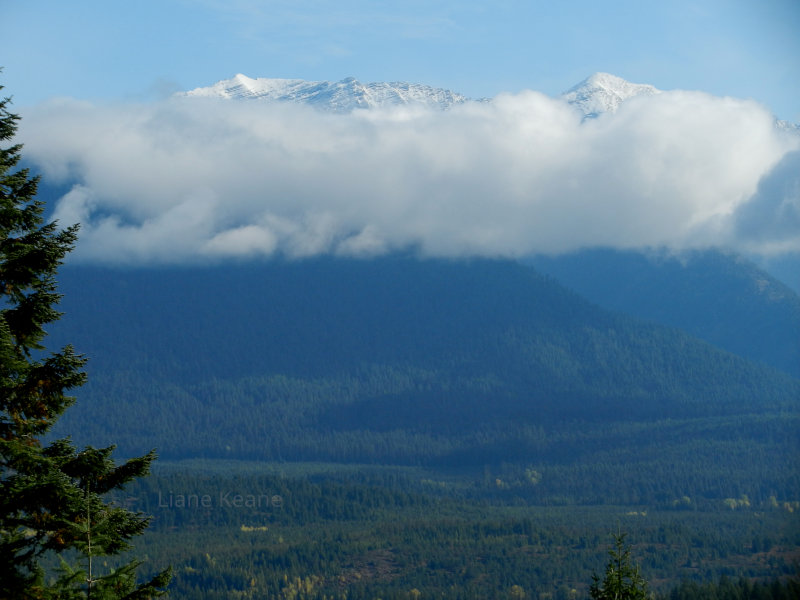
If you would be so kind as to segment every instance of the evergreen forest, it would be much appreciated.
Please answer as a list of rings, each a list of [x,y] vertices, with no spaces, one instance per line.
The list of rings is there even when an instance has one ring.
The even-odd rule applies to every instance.
[[[530,266],[503,260],[437,260],[400,255],[370,260],[323,259],[127,270],[68,265],[59,274],[65,315],[51,331],[52,340],[69,340],[91,357],[78,402],[54,428],[82,443],[116,444],[123,457],[156,447],[160,457],[150,477],[139,479],[114,496],[114,501],[154,517],[134,551],[152,566],[173,565],[172,596],[179,598],[586,598],[594,575],[602,571],[614,534],[622,530],[651,593],[664,598],[785,598],[795,593],[800,553],[800,455],[798,442],[800,381],[780,365],[744,356],[671,325],[601,308]]]

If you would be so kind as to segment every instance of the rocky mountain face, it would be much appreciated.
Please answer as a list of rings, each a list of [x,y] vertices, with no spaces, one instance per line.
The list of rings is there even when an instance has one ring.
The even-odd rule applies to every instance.
[[[661,91],[649,84],[638,84],[629,82],[619,77],[606,73],[596,73],[562,94],[562,99],[580,109],[587,118],[592,118],[604,113],[614,113],[625,100],[641,95],[655,95]]]

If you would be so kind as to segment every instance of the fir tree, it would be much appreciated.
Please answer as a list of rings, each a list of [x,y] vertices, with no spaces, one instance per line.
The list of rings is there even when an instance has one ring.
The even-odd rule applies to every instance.
[[[596,573],[592,577],[593,581],[590,587],[590,597],[594,600],[644,600],[648,598],[647,582],[642,578],[638,565],[631,564],[630,548],[625,545],[625,534],[616,534],[614,538],[614,545],[609,551],[610,558],[607,564],[605,574],[602,580]]]
[[[133,479],[146,475],[155,456],[153,452],[116,467],[110,456],[114,448],[77,450],[67,438],[44,445],[42,438],[74,400],[67,392],[85,383],[84,359],[69,346],[49,354],[44,345],[45,327],[60,318],[55,276],[58,268],[76,241],[77,225],[61,230],[55,222],[44,222],[44,204],[35,198],[39,177],[31,177],[28,169],[16,169],[21,157],[21,144],[0,148],[0,599],[45,598],[147,598],[159,595],[169,580],[169,569],[145,583],[137,584],[135,571],[139,564],[136,560],[102,576],[96,573],[91,559],[96,556],[112,556],[129,548],[128,541],[146,528],[149,518],[104,501],[103,495]],[[12,140],[17,130],[18,115],[9,112],[10,97],[0,99],[0,145]],[[60,556],[62,569],[49,573],[43,566],[45,557]],[[67,557],[83,557],[71,566]]]

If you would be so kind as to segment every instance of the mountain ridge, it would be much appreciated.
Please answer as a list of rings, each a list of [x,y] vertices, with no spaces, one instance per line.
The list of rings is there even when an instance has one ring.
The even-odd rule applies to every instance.
[[[598,248],[557,256],[536,256],[529,263],[591,301],[605,308],[678,328],[736,354],[771,365],[800,379],[800,297],[789,287],[741,256],[716,250],[695,251],[678,256],[653,251],[649,253]]]
[[[473,102],[491,102],[485,98],[475,99],[447,89],[406,82],[379,82],[363,83],[351,76],[339,81],[310,81],[301,79],[251,78],[240,73],[229,79],[221,80],[213,84],[176,94],[183,97],[211,97],[235,100],[251,100],[307,104],[316,108],[337,113],[345,113],[360,109],[368,109],[402,105],[426,107],[447,110],[457,105]],[[639,95],[652,95],[661,92],[651,85],[632,83],[611,74],[599,72],[592,75],[563,93],[558,97],[584,113],[585,118],[595,117],[604,112],[615,112],[622,102]]]
[[[401,81],[364,83],[351,76],[338,81],[313,81],[296,78],[254,78],[238,73],[232,78],[220,80],[214,84],[176,93],[176,97],[201,98],[212,98],[305,104],[323,111],[344,114],[354,111],[402,106],[414,106],[448,110],[456,106],[476,102],[482,103],[491,102],[492,98],[472,98],[448,89]],[[664,92],[650,84],[634,83],[607,72],[596,72],[559,95],[558,99],[576,108],[583,116],[584,120],[596,118],[602,114],[615,113],[624,102],[636,97],[657,95]],[[775,118],[775,127],[791,134],[800,134],[800,125]]]
[[[198,88],[179,95],[190,97],[216,97],[241,100],[246,99],[268,101],[302,103],[326,110],[343,113],[358,109],[365,109],[392,106],[412,105],[433,107],[444,110],[472,100],[458,93],[425,85],[402,82],[376,82],[363,84],[351,76],[336,82],[324,81],[309,81],[298,79],[250,78],[240,73],[232,78],[219,81],[211,86]]]

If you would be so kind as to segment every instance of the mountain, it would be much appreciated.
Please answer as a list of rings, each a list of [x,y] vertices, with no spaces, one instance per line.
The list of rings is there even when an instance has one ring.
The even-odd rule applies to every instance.
[[[164,459],[215,459],[393,465],[456,472],[503,472],[506,478],[524,481],[528,470],[546,474],[540,484],[523,489],[538,501],[660,503],[686,496],[712,498],[795,498],[797,489],[800,382],[791,368],[791,335],[796,327],[791,294],[755,270],[721,255],[686,271],[667,261],[659,276],[632,258],[626,279],[623,260],[603,271],[589,261],[577,278],[590,300],[556,282],[555,266],[545,275],[527,265],[505,260],[422,260],[414,256],[385,256],[369,260],[333,258],[130,269],[69,265],[58,275],[65,319],[53,326],[48,348],[70,343],[90,357],[88,386],[76,391],[78,401],[59,422],[55,434],[71,434],[78,444],[118,444],[121,455],[137,455],[155,446]],[[290,79],[258,87],[243,78],[200,94],[305,103],[335,111],[399,101],[396,91],[361,95],[354,80],[316,86]],[[423,102],[434,102],[441,91],[416,88]],[[596,81],[572,98],[577,102],[595,95]],[[588,109],[618,107],[618,103],[578,104]],[[687,315],[676,314],[683,301]]]
[[[775,124],[778,129],[787,132],[796,134],[800,134],[800,124],[791,122],[784,120],[777,120]]]
[[[540,256],[532,259],[531,264],[600,306],[678,328],[728,351],[772,366],[800,379],[800,297],[791,289],[741,256],[716,250],[698,251],[676,255],[607,249],[594,249],[558,256]]]
[[[240,100],[255,100],[300,103],[335,112],[349,112],[355,109],[364,109],[403,105],[423,106],[444,109],[469,101],[465,96],[454,92],[425,85],[401,82],[383,83],[362,83],[351,77],[336,82],[293,79],[250,78],[238,73],[234,78],[220,81],[209,87],[197,88],[182,94],[189,97],[215,97]]]
[[[179,95],[189,97],[210,97],[240,100],[256,100],[307,104],[323,110],[340,113],[345,113],[357,109],[366,109],[402,105],[411,105],[445,109],[474,100],[449,90],[405,82],[378,83],[362,83],[351,77],[336,82],[322,81],[307,81],[300,79],[251,78],[238,73],[234,78],[220,81],[210,86],[197,88]],[[596,73],[563,94],[560,98],[580,109],[588,119],[605,112],[615,112],[622,102],[635,96],[656,94],[660,91],[651,85],[630,83],[621,78],[605,73]]]
[[[308,81],[300,79],[250,78],[240,73],[232,78],[220,81],[210,86],[198,88],[178,95],[189,97],[210,97],[239,100],[256,100],[307,104],[323,110],[340,113],[345,113],[357,109],[365,109],[404,105],[422,106],[444,109],[473,100],[453,91],[405,82],[385,82],[362,83],[351,76],[338,82],[322,81]],[[624,100],[643,94],[650,95],[660,92],[651,85],[630,83],[621,78],[605,73],[596,73],[563,94],[561,98],[580,109],[587,118],[595,117],[604,112],[615,112]]]
[[[576,107],[588,118],[593,118],[605,113],[614,113],[625,100],[642,95],[648,96],[660,93],[653,85],[631,83],[619,77],[606,73],[595,73],[586,79],[562,94],[561,98]]]
[[[381,82],[363,83],[352,77],[335,82],[327,81],[308,81],[300,79],[253,78],[237,73],[233,78],[222,80],[212,85],[178,93],[182,97],[199,97],[293,103],[309,105],[321,110],[336,113],[349,113],[356,109],[370,109],[397,106],[420,106],[444,110],[469,102],[491,102],[490,98],[472,99],[454,91],[425,85],[405,82]],[[632,83],[612,74],[597,72],[560,95],[560,99],[575,107],[584,115],[584,119],[595,118],[604,113],[614,113],[624,101],[640,96],[652,96],[662,92],[650,84]],[[796,135],[800,131],[800,125],[775,119],[775,127]]]
[[[238,100],[258,100],[306,104],[325,110],[342,113],[358,109],[366,109],[402,105],[414,105],[444,109],[473,100],[453,91],[405,82],[385,82],[362,83],[351,76],[338,82],[322,81],[308,81],[300,79],[250,78],[240,73],[232,78],[220,81],[210,86],[197,88],[179,95],[189,97],[213,97]],[[605,73],[596,73],[562,94],[561,98],[581,110],[587,118],[595,117],[604,112],[615,112],[623,101],[636,96],[656,94],[660,91],[651,85],[630,83],[619,77]]]
[[[156,446],[164,459],[204,458],[421,465],[438,469],[480,469],[488,463],[547,470],[548,483],[530,493],[578,498],[674,497],[679,489],[710,495],[789,493],[794,473],[793,453],[800,380],[720,350],[679,331],[605,311],[529,267],[505,260],[420,260],[414,257],[393,256],[363,261],[330,258],[203,267],[120,270],[80,267],[63,268],[59,281],[65,316],[51,331],[50,346],[70,342],[91,357],[88,386],[77,391],[79,402],[60,420],[55,434],[70,433],[78,443],[117,443],[123,456]],[[622,459],[626,476],[643,483],[619,485],[613,471]],[[717,470],[725,475],[724,493],[717,485]],[[767,482],[762,467],[771,465]]]

